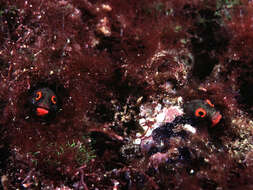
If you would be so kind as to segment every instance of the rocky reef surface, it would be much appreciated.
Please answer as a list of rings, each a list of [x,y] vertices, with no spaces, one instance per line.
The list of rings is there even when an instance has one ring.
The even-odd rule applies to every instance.
[[[95,190],[154,190],[167,189],[210,190],[253,189],[253,53],[253,3],[249,0],[137,0],[93,0],[0,0],[0,174],[1,180],[0,189],[39,189],[68,190],[72,189]]]

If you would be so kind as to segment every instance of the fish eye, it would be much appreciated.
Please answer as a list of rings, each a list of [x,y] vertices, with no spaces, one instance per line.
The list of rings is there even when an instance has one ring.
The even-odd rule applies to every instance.
[[[36,94],[36,99],[35,97],[36,101],[37,101],[41,99],[42,97],[42,92],[40,91],[39,90]]]
[[[197,110],[196,108],[195,115],[195,116],[203,118],[206,116],[206,110],[202,108],[198,108]]]
[[[57,103],[56,98],[56,96],[52,96],[51,98],[51,102],[54,104],[56,104]]]

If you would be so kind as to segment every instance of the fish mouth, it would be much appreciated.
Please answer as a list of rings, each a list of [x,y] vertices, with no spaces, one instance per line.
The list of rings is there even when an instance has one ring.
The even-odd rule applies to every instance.
[[[217,125],[220,121],[222,117],[222,116],[219,112],[215,114],[212,118],[212,126],[213,126]]]
[[[39,107],[36,109],[36,112],[37,116],[44,116],[48,114],[49,112],[50,111],[45,108]]]

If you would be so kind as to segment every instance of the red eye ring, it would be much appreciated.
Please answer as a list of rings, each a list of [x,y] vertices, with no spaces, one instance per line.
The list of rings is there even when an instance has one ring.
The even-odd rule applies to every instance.
[[[206,110],[202,108],[198,108],[197,110],[196,108],[195,115],[195,116],[203,118],[206,116]]]
[[[39,90],[36,94],[36,98],[35,98],[37,101],[41,99],[42,97],[42,92],[40,91]]]
[[[58,103],[56,101],[56,96],[52,96],[51,98],[51,102],[54,104]]]

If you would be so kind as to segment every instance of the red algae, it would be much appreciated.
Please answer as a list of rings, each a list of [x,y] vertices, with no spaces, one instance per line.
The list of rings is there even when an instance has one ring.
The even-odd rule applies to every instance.
[[[0,188],[7,189],[121,189],[205,189],[209,190],[228,189],[252,189],[252,122],[253,105],[251,88],[253,84],[252,71],[252,5],[251,1],[223,1],[151,0],[129,1],[109,0],[105,1],[73,0],[49,0],[16,1],[0,1],[0,140],[0,169],[1,181]],[[34,116],[29,100],[35,89],[50,88],[57,96],[59,104],[54,118],[41,120]],[[191,100],[207,100],[211,101],[215,109],[222,117],[214,127],[205,121],[197,122],[183,110],[184,105]]]

